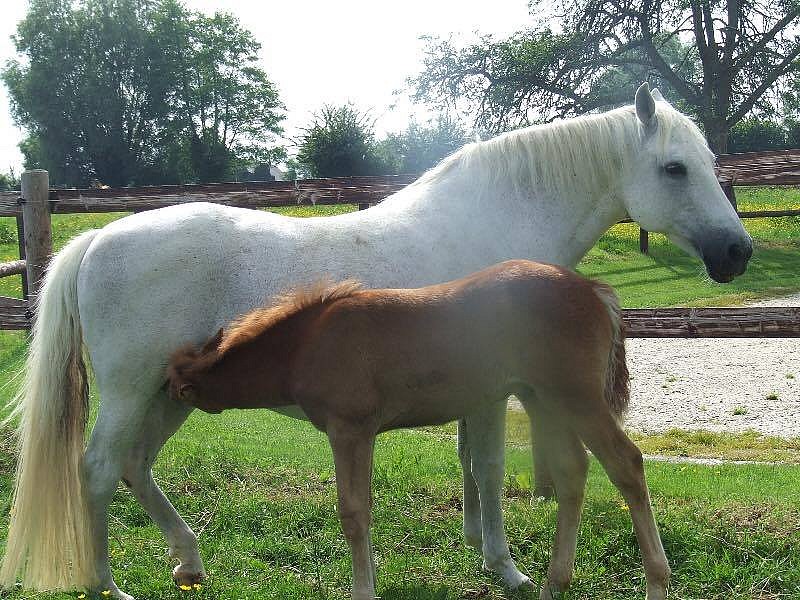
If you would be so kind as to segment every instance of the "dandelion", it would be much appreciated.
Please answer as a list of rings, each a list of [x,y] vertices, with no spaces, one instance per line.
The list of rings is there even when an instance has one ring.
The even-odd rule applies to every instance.
[[[188,585],[183,584],[179,586],[181,590],[186,591],[191,591],[192,587],[189,585]]]
[[[111,593],[110,590],[103,590],[101,593],[102,595],[107,597],[110,596]]]
[[[193,587],[196,590],[200,590],[202,587],[203,586],[199,583],[195,583],[194,582]]]
[[[80,600],[82,600],[86,598],[86,594],[85,593],[81,593],[76,597]]]
[[[628,506],[624,504],[621,508],[624,511],[628,511],[630,510]]]

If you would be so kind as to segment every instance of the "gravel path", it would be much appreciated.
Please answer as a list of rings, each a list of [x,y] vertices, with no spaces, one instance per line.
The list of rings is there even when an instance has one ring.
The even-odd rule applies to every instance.
[[[659,432],[672,428],[738,432],[751,429],[766,434],[787,438],[800,437],[800,339],[628,339],[627,344],[628,364],[631,374],[631,403],[626,423],[627,428],[643,432]],[[800,294],[757,304],[764,306],[800,306]]]

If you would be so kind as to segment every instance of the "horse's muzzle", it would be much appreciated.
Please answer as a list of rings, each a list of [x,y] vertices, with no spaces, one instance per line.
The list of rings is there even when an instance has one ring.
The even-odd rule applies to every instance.
[[[728,283],[745,272],[748,262],[752,255],[753,250],[751,237],[745,234],[744,236],[720,236],[715,239],[709,239],[699,247],[702,258],[709,276],[718,283]]]

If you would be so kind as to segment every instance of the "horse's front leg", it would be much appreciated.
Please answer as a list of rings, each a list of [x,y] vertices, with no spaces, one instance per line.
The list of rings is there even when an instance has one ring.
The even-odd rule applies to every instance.
[[[371,506],[371,479],[374,444],[375,438],[374,434],[346,424],[329,424],[327,430],[334,457],[336,476],[339,515],[343,532],[351,549],[353,578],[352,587],[352,600],[371,600],[375,599],[376,579],[370,536]]]
[[[505,422],[506,402],[498,402],[491,404],[477,414],[471,415],[466,419],[472,463],[471,470],[479,491],[482,526],[482,547],[485,568],[499,574],[509,588],[515,589],[521,586],[532,586],[531,581],[525,574],[519,571],[510,555],[504,529],[501,503],[502,499],[505,467]]]
[[[478,489],[472,473],[472,462],[466,420],[462,419],[458,421],[458,452],[463,474],[463,532],[466,544],[480,550],[482,546],[482,536],[481,509]]]

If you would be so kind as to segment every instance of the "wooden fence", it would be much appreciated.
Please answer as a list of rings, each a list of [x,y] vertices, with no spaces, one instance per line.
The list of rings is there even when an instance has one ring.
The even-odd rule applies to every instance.
[[[0,277],[22,273],[24,299],[0,297],[0,330],[29,329],[33,317],[30,301],[36,295],[52,248],[50,225],[50,214],[109,212],[136,212],[189,202],[204,201],[246,208],[257,208],[320,204],[357,204],[360,209],[366,208],[408,185],[416,178],[412,175],[303,180],[295,182],[258,182],[128,188],[82,189],[49,189],[47,171],[36,170],[23,173],[21,192],[0,192],[0,216],[16,217],[21,260],[0,265]],[[630,337],[800,337],[800,308],[685,308],[624,310],[624,316]],[[766,154],[762,164],[756,155],[745,155],[739,164],[734,157],[720,157],[720,179],[723,186],[754,181],[761,176],[763,183],[745,183],[741,185],[760,185],[765,184],[800,185],[800,150]],[[800,215],[800,209],[779,211],[757,211],[739,214],[744,218]]]

